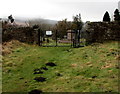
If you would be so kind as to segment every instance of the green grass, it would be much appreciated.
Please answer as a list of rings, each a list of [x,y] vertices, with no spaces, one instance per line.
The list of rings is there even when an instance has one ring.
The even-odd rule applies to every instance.
[[[43,91],[44,92],[118,92],[118,70],[116,67],[118,66],[118,62],[117,58],[119,49],[118,48],[118,43],[113,41],[111,42],[107,42],[103,44],[98,44],[98,43],[88,46],[79,48],[61,47],[41,47],[29,45],[21,45],[15,49],[14,49],[13,53],[8,55],[4,56],[3,61],[3,92],[26,92],[30,91],[34,89],[39,89]],[[49,62],[54,62],[57,66],[53,67],[47,66],[48,70],[44,71],[44,73],[42,74],[33,74],[33,70],[36,68],[39,68],[43,66]],[[40,76],[47,78],[48,79],[44,82],[36,82],[33,78]],[[56,76],[57,73],[59,73],[63,76]]]
[[[56,40],[52,40],[51,38],[48,38],[49,39],[49,43],[47,43],[47,41],[43,41],[42,46],[57,46],[55,45],[60,46],[66,46],[64,47],[68,46],[70,47],[74,44],[72,42],[70,43],[64,43],[60,42],[59,43],[60,39],[57,39],[57,43],[56,44]],[[85,46],[85,41],[87,40],[83,39],[80,39],[80,46]],[[47,40],[47,38],[45,38],[45,40]],[[64,39],[62,40],[66,40],[68,39]]]
[[[72,43],[59,43],[59,40],[61,39],[57,39],[57,43],[56,44],[56,40],[52,40],[51,38],[47,38],[49,39],[49,43],[46,42],[48,41],[44,41],[42,44],[42,46],[57,46],[55,45],[60,46],[71,46]],[[45,38],[46,40],[48,39],[46,38]]]

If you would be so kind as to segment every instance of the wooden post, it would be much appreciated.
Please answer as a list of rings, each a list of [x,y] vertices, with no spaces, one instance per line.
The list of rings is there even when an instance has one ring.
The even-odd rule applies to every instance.
[[[71,29],[71,48],[73,45],[73,33]]]
[[[75,29],[73,33],[74,33],[73,44],[74,49],[76,46],[76,31]]]
[[[80,29],[78,32],[78,47],[80,47]]]
[[[77,30],[75,30],[75,37],[74,44],[74,48],[78,47],[77,46]]]
[[[38,29],[38,46],[40,46],[40,29]]]
[[[56,39],[56,47],[57,45],[57,29],[56,31],[56,35],[55,33]]]

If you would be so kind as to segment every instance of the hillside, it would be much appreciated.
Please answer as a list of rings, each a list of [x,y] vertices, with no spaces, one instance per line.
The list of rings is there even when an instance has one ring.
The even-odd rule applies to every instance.
[[[43,92],[118,92],[118,72],[119,68],[118,65],[118,61],[120,57],[118,54],[119,51],[118,46],[118,42],[116,41],[104,42],[103,44],[97,43],[92,44],[88,46],[79,48],[61,47],[37,47],[39,46],[25,44],[18,42],[16,44],[15,40],[14,42],[7,44],[6,45],[10,47],[10,51],[8,55],[7,51],[6,53],[3,57],[3,92],[29,92],[36,89],[40,90]]]
[[[31,19],[23,18],[15,18],[15,22],[17,25],[21,25],[26,26],[26,24],[29,24],[31,26],[35,24],[47,24],[54,25],[58,22],[55,20],[53,20],[41,18],[32,19],[31,17]],[[4,18],[1,20],[5,21],[8,19]]]

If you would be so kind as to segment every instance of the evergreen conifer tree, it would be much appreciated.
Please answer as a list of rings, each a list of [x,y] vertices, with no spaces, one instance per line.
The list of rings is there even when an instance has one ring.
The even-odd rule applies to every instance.
[[[108,12],[106,11],[105,15],[104,13],[103,21],[106,22],[110,22],[110,17]]]

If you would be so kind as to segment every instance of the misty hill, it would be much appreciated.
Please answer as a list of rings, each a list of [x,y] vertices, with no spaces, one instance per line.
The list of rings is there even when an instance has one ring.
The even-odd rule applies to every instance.
[[[30,25],[31,26],[35,24],[47,24],[54,25],[58,22],[57,21],[48,19],[39,18],[33,19],[35,18],[31,19],[19,18],[13,18],[15,19],[15,23],[18,25],[23,25],[21,26]],[[7,22],[7,18],[4,18],[1,20],[5,21],[6,20]]]
[[[44,19],[40,18],[41,19],[32,19],[28,21],[27,21],[30,25],[39,24],[47,24],[54,25],[58,22],[57,21],[48,19]]]

